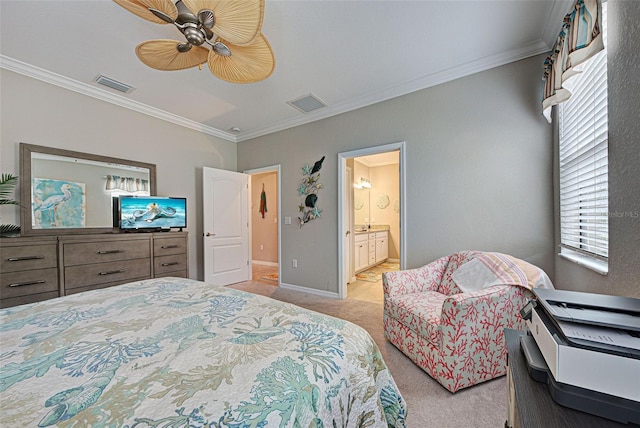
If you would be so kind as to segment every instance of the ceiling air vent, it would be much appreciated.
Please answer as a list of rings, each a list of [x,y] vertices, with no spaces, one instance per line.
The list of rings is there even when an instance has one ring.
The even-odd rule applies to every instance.
[[[308,94],[296,99],[286,103],[290,105],[303,113],[307,113],[328,106],[313,94]]]
[[[129,93],[135,90],[135,88],[131,86],[117,81],[108,77],[101,75],[99,75],[95,80],[96,83],[103,85],[121,92],[125,93]]]

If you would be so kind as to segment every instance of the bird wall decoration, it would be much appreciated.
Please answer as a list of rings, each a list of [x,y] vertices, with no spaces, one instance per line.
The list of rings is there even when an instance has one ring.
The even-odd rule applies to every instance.
[[[303,177],[298,190],[298,194],[305,197],[304,201],[299,206],[300,215],[298,218],[300,227],[311,220],[321,217],[322,210],[317,205],[318,197],[317,192],[324,187],[319,181],[320,176],[319,172],[322,167],[325,156],[322,156],[322,158],[314,163],[313,168],[306,163],[302,168]]]

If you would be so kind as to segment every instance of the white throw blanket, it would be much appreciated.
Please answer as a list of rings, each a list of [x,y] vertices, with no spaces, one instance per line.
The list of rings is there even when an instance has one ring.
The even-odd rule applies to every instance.
[[[494,252],[481,253],[461,266],[452,274],[452,278],[462,292],[471,292],[497,285],[511,285],[520,286],[530,290],[537,287],[546,288],[554,288],[552,282],[543,270],[527,262],[508,255]]]

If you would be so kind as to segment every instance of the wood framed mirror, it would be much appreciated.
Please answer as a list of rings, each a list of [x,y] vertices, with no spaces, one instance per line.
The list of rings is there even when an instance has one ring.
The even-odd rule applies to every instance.
[[[22,204],[21,209],[21,232],[23,236],[79,234],[88,233],[113,233],[113,197],[119,194],[141,194],[156,195],[156,165],[147,163],[55,148],[20,143],[20,192]]]

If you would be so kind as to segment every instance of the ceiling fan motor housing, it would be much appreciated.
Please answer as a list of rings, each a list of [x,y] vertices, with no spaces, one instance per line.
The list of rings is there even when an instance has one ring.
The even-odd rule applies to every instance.
[[[186,24],[187,26],[182,30],[185,37],[192,45],[199,46],[203,44],[205,40],[205,36],[203,31],[199,29],[197,25],[191,24]]]

